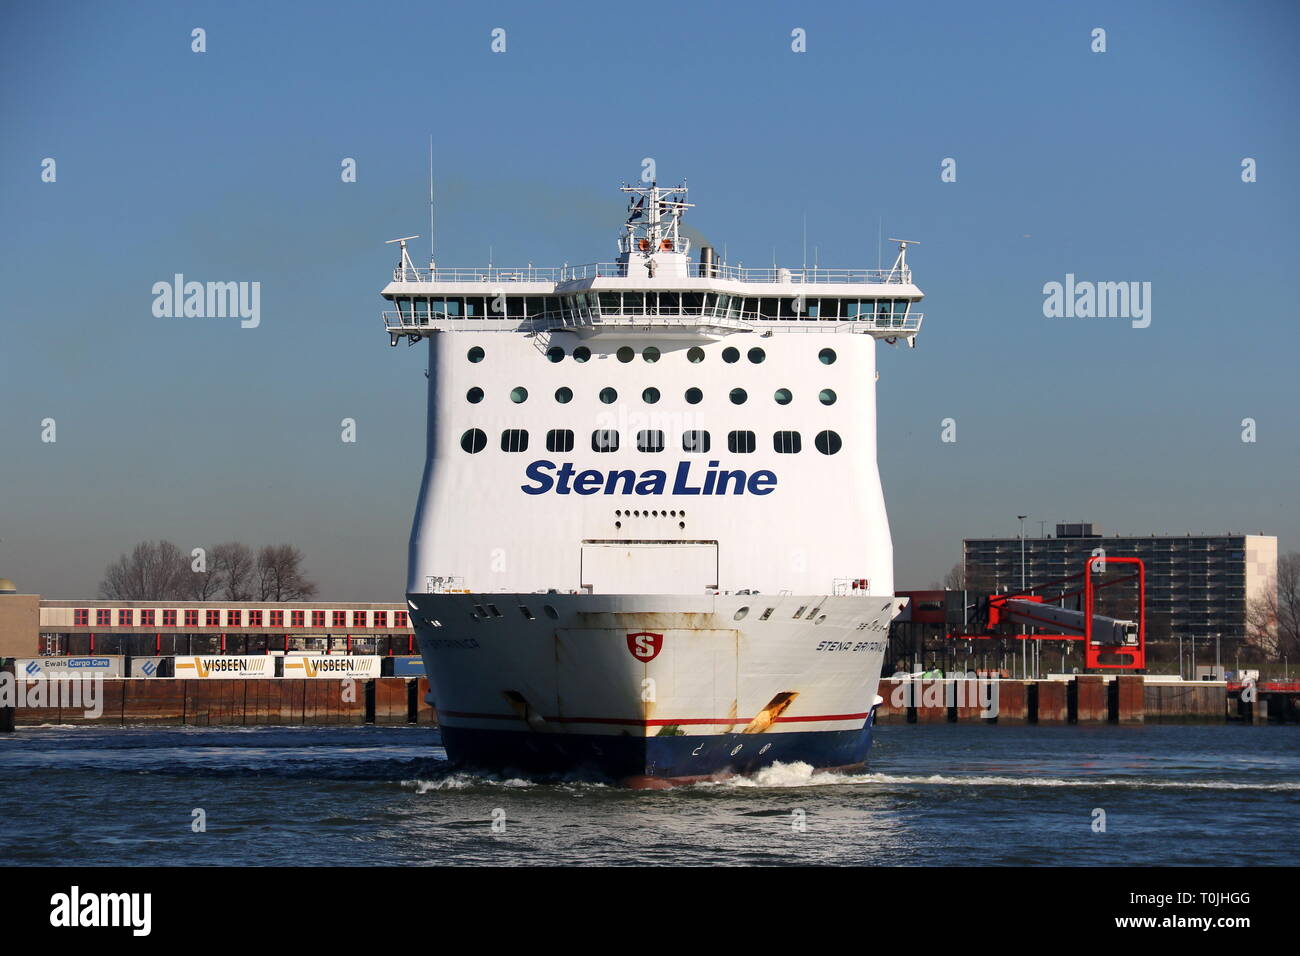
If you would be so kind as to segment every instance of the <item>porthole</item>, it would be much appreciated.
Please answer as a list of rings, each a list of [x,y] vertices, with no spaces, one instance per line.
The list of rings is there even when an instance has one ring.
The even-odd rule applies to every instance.
[[[688,362],[694,364],[698,364],[704,361],[705,353],[703,349],[699,347],[693,347],[688,350],[687,355]]]
[[[626,363],[631,362],[635,356],[635,352],[631,347],[626,346],[618,348],[616,355],[619,362]]]
[[[555,393],[555,399],[558,403],[565,404],[569,403],[573,397],[573,391],[567,387],[559,387]]]
[[[740,354],[738,349],[731,347],[726,347],[721,354],[724,361],[730,364],[739,361]]]
[[[744,403],[747,399],[747,394],[745,390],[741,388],[735,388],[730,391],[729,396],[731,402],[738,405]]]
[[[617,399],[618,395],[616,390],[611,387],[606,387],[599,392],[599,400],[605,404],[613,404]]]
[[[558,620],[558,614],[555,608],[548,604],[543,606],[543,610],[547,617],[554,620]]]
[[[818,451],[826,455],[832,455],[838,452],[842,446],[842,442],[840,436],[834,431],[827,430],[818,433],[815,438],[815,446]]]
[[[698,388],[689,388],[685,393],[685,400],[690,404],[699,404],[702,400],[702,391]]]
[[[763,362],[765,358],[765,352],[762,348],[754,347],[748,351],[747,356],[750,362],[754,364],[759,364]]]
[[[829,348],[824,348],[819,352],[818,357],[822,364],[829,365],[834,363],[837,357],[835,351]]]
[[[660,393],[658,389],[653,387],[647,387],[642,394],[643,401],[649,404],[657,403],[660,399]]]
[[[528,394],[527,389],[521,386],[513,388],[510,394],[511,401],[517,404],[526,401]]]
[[[778,405],[788,405],[792,400],[792,394],[789,389],[781,388],[774,393],[774,399]]]
[[[739,621],[745,618],[750,610],[748,606],[744,606],[736,610],[733,616],[733,620]]]
[[[469,348],[467,355],[468,360],[472,363],[479,363],[484,359],[485,355],[483,348],[476,346]]]
[[[461,439],[461,445],[464,450],[472,455],[482,451],[486,446],[486,435],[484,431],[480,429],[474,428],[464,432]]]
[[[831,405],[835,403],[837,399],[836,393],[830,389],[824,389],[819,392],[819,401],[824,405]]]
[[[476,404],[481,402],[484,397],[484,393],[482,389],[478,387],[471,387],[466,394],[466,399],[469,403]]]
[[[815,625],[821,625],[827,619],[827,615],[823,615],[819,616],[815,621]]]
[[[653,363],[659,361],[660,357],[660,350],[655,347],[651,346],[643,349],[642,356],[644,361],[648,363]]]
[[[565,354],[563,348],[557,346],[553,346],[547,349],[546,356],[553,363],[557,363],[563,360]]]
[[[591,354],[589,348],[584,346],[580,346],[575,348],[572,354],[572,357],[575,362],[584,363],[590,359]]]

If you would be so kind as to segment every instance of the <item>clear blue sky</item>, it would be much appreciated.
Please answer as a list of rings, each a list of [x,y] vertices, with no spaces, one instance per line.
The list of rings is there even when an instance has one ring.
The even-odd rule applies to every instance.
[[[1282,550],[1300,548],[1298,326],[1300,12],[1293,2],[659,4],[223,3],[5,3],[0,14],[0,303],[0,574],[54,598],[92,596],[105,565],[140,539],[166,537],[186,549],[230,539],[299,544],[326,598],[397,600],[403,588],[406,540],[423,463],[424,349],[389,348],[378,317],[395,235],[426,234],[426,142],[435,135],[441,264],[550,262],[608,259],[623,203],[614,188],[654,156],[662,182],[690,178],[693,229],[746,264],[799,263],[803,215],[823,265],[875,266],[877,231],[922,240],[911,259],[928,314],[917,350],[881,348],[880,459],[895,540],[898,586],[927,586],[959,557],[962,537],[1016,533],[1018,512],[1042,520],[1096,520],[1107,532],[1170,533],[1230,530],[1279,534]],[[151,286],[179,272],[194,279],[261,281],[261,327],[241,330],[235,320],[154,318]],[[1088,280],[1152,282],[1152,321],[1044,318],[1042,286],[1069,273]],[[357,444],[338,440],[343,417],[358,421]],[[357,159],[358,183],[340,182],[342,158]],[[1258,160],[1258,183],[1241,182],[1242,158]],[[1107,30],[1107,53],[1090,52],[1092,28]],[[207,53],[191,53],[192,28],[207,30]],[[57,443],[40,442],[42,419],[57,420]],[[939,181],[944,157],[957,159],[957,182]],[[957,419],[957,443],[939,441],[945,417]],[[807,30],[807,53],[792,53],[790,31]],[[41,182],[43,158],[57,160],[57,183]],[[494,27],[506,29],[506,53],[489,50]],[[1245,417],[1257,420],[1258,441],[1240,441]]]

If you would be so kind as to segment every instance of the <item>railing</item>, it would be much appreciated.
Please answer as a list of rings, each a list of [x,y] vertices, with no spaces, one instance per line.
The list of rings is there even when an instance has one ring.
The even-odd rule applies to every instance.
[[[721,309],[683,309],[670,314],[606,314],[598,312],[546,312],[535,315],[509,318],[455,316],[444,313],[414,315],[385,310],[382,314],[386,330],[392,333],[404,334],[444,330],[521,331],[628,326],[695,327],[715,327],[738,331],[765,330],[812,332],[833,330],[885,335],[907,336],[919,332],[924,313],[911,312],[904,315],[882,314],[854,317],[828,318],[805,317],[795,318],[775,318],[747,312],[736,313]]]
[[[627,276],[626,263],[606,262],[557,267],[534,267],[504,268],[491,266],[474,268],[394,268],[393,280],[399,282],[463,282],[496,283],[539,282],[556,284],[604,277],[619,278]],[[863,270],[812,268],[801,269],[779,268],[748,268],[714,263],[708,266],[690,260],[686,264],[686,277],[755,283],[804,285],[813,284],[912,284],[911,268]],[[657,281],[670,282],[676,275]]]

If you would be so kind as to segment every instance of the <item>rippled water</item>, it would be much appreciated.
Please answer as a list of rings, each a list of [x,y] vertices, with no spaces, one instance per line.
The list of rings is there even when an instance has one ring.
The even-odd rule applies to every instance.
[[[938,724],[879,726],[868,773],[846,775],[814,772],[805,765],[776,766],[753,777],[660,791],[624,791],[587,778],[550,781],[487,777],[450,771],[435,729],[408,727],[198,729],[25,728],[0,740],[0,864],[320,865],[409,864],[784,864],[1290,864],[1300,847],[1294,813],[1300,792],[1300,730],[1291,726],[988,727]],[[206,814],[206,833],[190,829],[196,807]],[[1105,811],[1105,832],[1094,832],[1095,810]]]

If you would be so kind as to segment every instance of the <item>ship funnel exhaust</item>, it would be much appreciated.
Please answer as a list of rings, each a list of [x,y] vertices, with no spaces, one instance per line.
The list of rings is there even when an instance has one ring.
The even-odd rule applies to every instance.
[[[700,249],[700,275],[703,277],[711,277],[716,275],[716,264],[715,251],[713,247],[708,245],[702,245]]]

